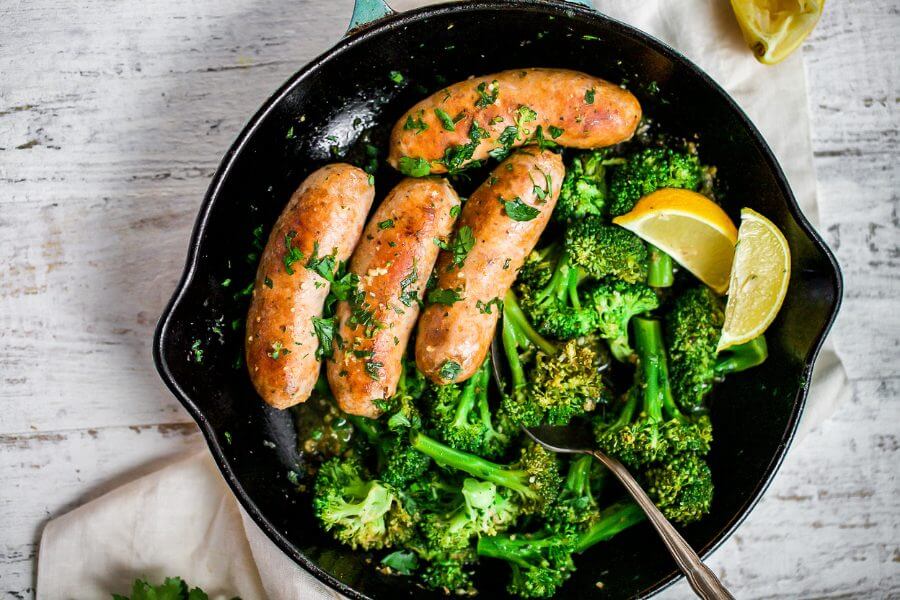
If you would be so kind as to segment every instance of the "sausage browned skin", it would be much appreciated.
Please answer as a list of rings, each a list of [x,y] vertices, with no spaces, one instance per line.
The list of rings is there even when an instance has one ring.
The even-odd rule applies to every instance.
[[[453,84],[417,104],[404,114],[393,128],[388,159],[391,165],[408,173],[415,159],[422,159],[420,168],[428,164],[432,174],[456,170],[474,160],[484,160],[492,149],[516,147],[527,143],[540,126],[542,136],[563,146],[586,149],[612,145],[628,139],[633,135],[641,117],[641,105],[631,93],[607,81],[573,70],[534,68],[505,71]]]
[[[437,178],[404,179],[386,197],[366,226],[362,240],[352,256],[349,271],[359,277],[358,292],[345,301],[339,302],[337,309],[339,339],[333,357],[326,366],[329,384],[341,408],[348,413],[373,418],[380,414],[375,401],[391,397],[396,391],[409,338],[419,314],[419,304],[440,249],[434,241],[449,236],[460,209],[458,196],[446,180]]]
[[[346,261],[358,241],[374,197],[374,188],[363,170],[347,164],[330,164],[310,174],[294,193],[276,222],[261,257],[254,286],[253,296],[247,320],[246,360],[252,381],[258,393],[270,405],[282,409],[307,401],[319,374],[319,363],[316,357],[318,341],[313,328],[312,317],[321,317],[329,286],[324,279],[304,266],[318,247],[319,256],[334,252],[336,261]]]
[[[450,251],[442,251],[436,267],[437,279],[436,290],[455,290],[463,299],[449,305],[433,304],[426,307],[419,322],[416,344],[417,367],[434,382],[441,384],[468,379],[476,372],[486,357],[500,314],[500,303],[515,279],[517,272],[545,229],[558,197],[564,172],[560,155],[530,145],[518,151],[500,164],[466,202],[456,228],[456,238]],[[470,237],[475,242],[460,260],[459,237]],[[540,211],[529,220],[513,220],[509,211],[520,219],[530,215],[517,202]]]

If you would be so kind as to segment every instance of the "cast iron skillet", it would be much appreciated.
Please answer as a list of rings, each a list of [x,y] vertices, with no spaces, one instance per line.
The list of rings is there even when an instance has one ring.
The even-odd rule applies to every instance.
[[[836,261],[799,210],[783,174],[762,137],[726,93],[694,65],[657,40],[581,6],[548,0],[509,1],[479,0],[467,3],[438,5],[382,19],[353,31],[333,48],[301,69],[261,107],[226,155],[209,188],[194,230],[184,275],[158,326],[153,355],[162,379],[196,419],[223,474],[243,507],[268,536],[297,563],[334,589],[354,599],[431,595],[401,579],[379,575],[360,553],[342,548],[320,531],[292,473],[304,472],[292,415],[267,408],[254,392],[243,367],[233,365],[242,352],[242,330],[230,326],[246,316],[247,298],[236,294],[254,278],[253,229],[261,224],[264,237],[293,190],[308,173],[338,156],[361,164],[366,140],[377,146],[383,161],[389,127],[410,104],[448,82],[504,69],[539,66],[578,69],[627,85],[639,98],[647,114],[673,133],[698,136],[701,159],[718,166],[726,210],[737,221],[740,208],[747,205],[770,217],[786,235],[792,251],[792,276],[787,300],[767,336],[771,356],[760,369],[731,377],[717,389],[711,405],[716,437],[710,460],[717,491],[710,516],[684,530],[687,540],[704,555],[716,548],[748,514],[774,475],[793,436],[804,402],[812,365],[841,302],[841,278]],[[563,598],[648,596],[677,579],[674,564],[648,525],[642,524],[581,557],[577,573],[558,595]],[[505,598],[506,567],[493,563],[476,581],[485,598]],[[379,199],[400,177],[386,166],[375,175]],[[365,2],[355,11],[355,24],[386,12]],[[403,73],[403,84],[393,82],[390,71]],[[500,575],[483,576],[489,569]]]

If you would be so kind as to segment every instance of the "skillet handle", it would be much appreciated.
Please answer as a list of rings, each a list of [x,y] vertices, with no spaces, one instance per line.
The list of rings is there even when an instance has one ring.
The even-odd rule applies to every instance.
[[[348,34],[364,26],[386,17],[396,13],[388,4],[385,0],[355,0],[350,24],[348,28]],[[569,3],[581,5],[589,8],[593,8],[591,0],[561,0]]]

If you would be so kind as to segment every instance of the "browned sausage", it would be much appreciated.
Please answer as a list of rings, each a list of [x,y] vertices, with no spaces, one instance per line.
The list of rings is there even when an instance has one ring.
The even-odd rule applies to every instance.
[[[427,282],[439,252],[435,239],[443,239],[449,236],[459,210],[460,199],[446,180],[437,178],[404,179],[389,193],[367,225],[362,239],[351,259],[349,270],[359,277],[358,292],[347,301],[339,302],[337,310],[339,337],[332,361],[327,362],[327,375],[330,386],[341,408],[348,413],[375,418],[380,412],[374,401],[388,398],[396,392],[402,368],[402,359],[419,312],[418,302],[422,299]]]
[[[276,222],[261,257],[255,281],[252,301],[247,319],[246,360],[252,381],[258,393],[270,405],[282,409],[307,401],[319,374],[319,364],[316,357],[318,342],[312,323],[313,317],[321,317],[329,285],[322,277],[304,267],[318,247],[318,256],[334,253],[337,261],[347,261],[359,238],[374,197],[374,188],[363,170],[347,164],[330,164],[310,174],[295,192]]]
[[[537,135],[538,126],[544,138],[564,146],[584,149],[607,146],[624,141],[632,136],[641,117],[641,108],[638,101],[631,93],[607,81],[573,70],[535,68],[505,71],[456,83],[419,102],[403,115],[393,128],[388,160],[391,165],[408,174],[435,173],[453,172],[471,161],[485,159],[491,150],[518,147]]]
[[[468,379],[476,372],[486,356],[500,315],[500,302],[514,281],[517,272],[545,229],[558,197],[564,172],[560,155],[528,145],[503,161],[471,196],[464,206],[450,251],[442,251],[436,267],[437,279],[436,290],[455,290],[463,299],[449,305],[433,304],[426,307],[419,322],[416,344],[416,361],[419,369],[433,381],[441,384]],[[459,238],[475,240],[470,250],[460,259]],[[540,211],[529,220],[515,220],[509,216],[528,217],[528,210],[521,205]]]

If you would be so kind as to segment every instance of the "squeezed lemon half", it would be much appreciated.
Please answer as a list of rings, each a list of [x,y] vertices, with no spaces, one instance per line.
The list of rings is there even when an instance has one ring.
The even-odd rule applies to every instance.
[[[731,0],[731,4],[745,39],[759,61],[765,64],[774,64],[780,62],[800,46],[803,41],[815,27],[822,13],[825,0]]]

